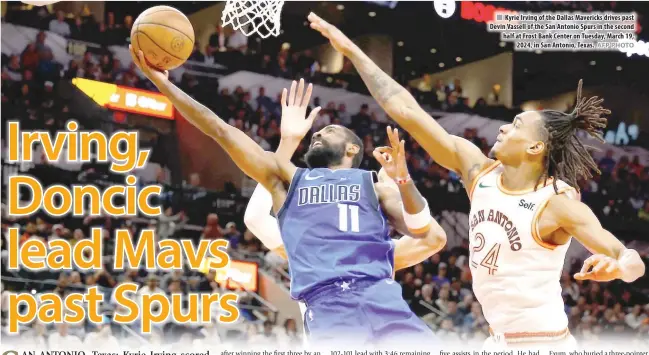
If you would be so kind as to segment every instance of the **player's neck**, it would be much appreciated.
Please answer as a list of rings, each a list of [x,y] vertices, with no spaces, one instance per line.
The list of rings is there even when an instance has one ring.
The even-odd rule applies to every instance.
[[[501,181],[504,188],[514,191],[526,190],[535,188],[538,182],[538,178],[542,175],[544,169],[541,164],[528,162],[524,162],[519,165],[513,166],[504,165],[503,168],[502,179]]]
[[[336,165],[328,166],[327,168],[331,170],[349,169],[351,167],[346,166],[342,164],[338,164]]]

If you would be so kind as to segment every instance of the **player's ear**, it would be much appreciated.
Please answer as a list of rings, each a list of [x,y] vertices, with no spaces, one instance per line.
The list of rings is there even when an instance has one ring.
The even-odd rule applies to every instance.
[[[360,152],[360,148],[359,146],[354,144],[348,143],[346,149],[346,155],[352,157],[359,153]]]
[[[542,154],[545,152],[546,146],[544,142],[542,141],[536,141],[527,149],[527,153],[531,155],[537,155]]]

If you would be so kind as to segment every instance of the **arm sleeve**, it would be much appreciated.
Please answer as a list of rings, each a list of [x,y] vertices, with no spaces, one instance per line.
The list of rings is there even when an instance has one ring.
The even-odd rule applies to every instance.
[[[253,193],[246,208],[244,216],[244,222],[247,227],[268,249],[273,250],[283,245],[278,223],[276,218],[270,215],[273,203],[271,194],[259,183]]]

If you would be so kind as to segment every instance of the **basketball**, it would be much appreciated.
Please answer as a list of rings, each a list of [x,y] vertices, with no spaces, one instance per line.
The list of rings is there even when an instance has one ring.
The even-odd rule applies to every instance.
[[[135,50],[142,50],[147,61],[151,66],[163,70],[170,70],[178,67],[186,61],[193,51],[195,37],[193,28],[187,17],[181,12],[174,8],[167,6],[156,6],[148,9],[139,15],[133,25],[131,32],[131,44]]]

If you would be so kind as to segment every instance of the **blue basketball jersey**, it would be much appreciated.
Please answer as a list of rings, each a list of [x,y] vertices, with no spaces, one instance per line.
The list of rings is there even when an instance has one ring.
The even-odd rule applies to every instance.
[[[278,213],[279,224],[288,259],[291,278],[291,296],[295,299],[302,299],[311,291],[340,280],[362,278],[378,279],[391,278],[393,273],[394,245],[388,234],[388,227],[386,219],[382,213],[374,187],[372,172],[358,169],[348,169],[332,170],[325,168],[316,169],[298,169],[293,178],[284,205]]]

